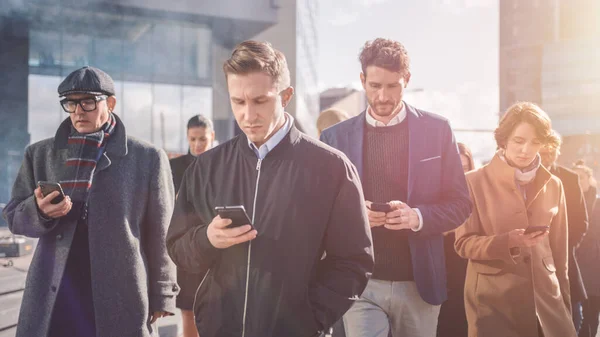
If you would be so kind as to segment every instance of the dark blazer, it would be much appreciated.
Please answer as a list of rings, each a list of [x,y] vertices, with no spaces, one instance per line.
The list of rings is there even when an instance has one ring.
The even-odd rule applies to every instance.
[[[560,179],[563,185],[567,209],[569,252],[569,268],[568,272],[569,276],[571,291],[571,302],[576,303],[585,300],[587,296],[576,257],[575,251],[583,239],[588,229],[588,215],[584,195],[579,184],[579,179],[577,173],[560,165],[554,165],[550,170],[551,173]]]
[[[439,305],[447,299],[444,245],[443,233],[454,229],[462,224],[470,215],[472,206],[455,139],[448,121],[443,117],[417,109],[405,103],[407,112],[409,135],[409,160],[408,197],[406,202],[409,206],[420,209],[423,219],[423,229],[417,233],[409,231],[409,241],[415,281],[421,297],[430,304]],[[322,141],[344,152],[357,169],[361,178],[363,173],[363,137],[365,129],[365,111],[357,116],[324,130],[321,136]]]

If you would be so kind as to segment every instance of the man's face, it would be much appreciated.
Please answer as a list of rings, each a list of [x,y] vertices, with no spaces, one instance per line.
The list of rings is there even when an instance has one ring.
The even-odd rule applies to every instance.
[[[284,108],[289,102],[293,95],[293,88],[289,87],[280,93],[277,85],[268,74],[258,72],[243,75],[229,74],[227,81],[232,109],[235,118],[240,128],[245,134],[255,145],[259,147],[267,141],[283,124],[285,120],[284,113]]]
[[[366,93],[367,99],[373,113],[381,117],[387,117],[400,110],[402,103],[403,91],[406,87],[410,78],[410,74],[406,75],[375,66],[368,66],[365,73],[361,73],[361,82]]]
[[[556,148],[543,147],[540,151],[540,154],[542,165],[548,169],[555,163],[558,158],[558,152]]]
[[[70,118],[75,129],[80,133],[84,134],[96,132],[108,121],[109,115],[109,111],[113,110],[116,103],[116,99],[113,95],[104,100],[96,101],[96,108],[91,111],[84,111],[81,106],[81,104],[77,104],[75,112],[69,114]],[[94,99],[96,96],[89,94],[74,94],[66,96],[66,100]]]

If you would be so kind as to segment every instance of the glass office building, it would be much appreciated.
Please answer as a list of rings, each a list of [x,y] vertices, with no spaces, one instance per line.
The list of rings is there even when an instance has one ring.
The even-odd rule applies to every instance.
[[[170,152],[177,153],[187,152],[185,133],[186,121],[192,116],[199,113],[214,119],[218,140],[223,141],[234,135],[234,122],[229,111],[227,91],[221,68],[222,63],[237,43],[249,39],[277,23],[278,0],[227,0],[213,1],[175,0],[22,0],[2,2],[0,10],[0,203],[7,203],[26,145],[53,136],[59,124],[68,116],[58,105],[57,86],[71,71],[86,65],[95,66],[109,73],[115,79],[117,102],[116,113],[123,119],[129,134],[152,143]]]

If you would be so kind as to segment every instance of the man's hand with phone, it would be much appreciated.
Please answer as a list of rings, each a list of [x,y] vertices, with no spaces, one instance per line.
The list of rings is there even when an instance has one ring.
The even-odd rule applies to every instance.
[[[34,191],[34,196],[39,210],[45,218],[56,219],[64,216],[68,214],[72,207],[72,203],[70,197],[66,196],[62,201],[56,204],[51,203],[52,200],[60,195],[60,191],[54,191],[46,196],[43,195],[40,187],[38,186]]]
[[[257,235],[257,231],[253,229],[250,224],[232,228],[227,228],[233,221],[229,219],[224,219],[217,215],[208,226],[207,231],[207,235],[210,242],[215,248],[223,249],[255,239]]]

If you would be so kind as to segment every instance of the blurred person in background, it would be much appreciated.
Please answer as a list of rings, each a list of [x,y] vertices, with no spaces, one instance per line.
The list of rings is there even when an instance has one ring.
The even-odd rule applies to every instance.
[[[173,174],[173,180],[176,192],[179,190],[185,171],[193,162],[197,156],[212,148],[215,137],[214,127],[211,120],[201,115],[196,115],[189,119],[187,126],[187,137],[189,149],[187,154],[170,160],[171,169]],[[202,271],[196,274],[188,273],[177,267],[177,281],[180,288],[180,292],[177,297],[176,304],[181,311],[183,327],[183,337],[195,337],[199,335],[195,326],[193,310],[194,295],[205,273]]]
[[[435,337],[440,306],[447,297],[443,233],[452,230],[464,222],[470,214],[471,204],[454,135],[447,119],[411,106],[403,101],[403,94],[410,80],[410,57],[401,42],[380,38],[365,43],[359,57],[362,71],[360,77],[369,105],[361,114],[324,130],[320,137],[322,141],[342,151],[357,168],[362,182],[373,240],[375,257],[375,269],[366,289],[344,317],[345,334],[349,337],[387,337],[390,330],[392,336],[409,337]]]
[[[455,231],[451,231],[444,234],[444,247],[446,263],[448,298],[441,306],[440,313],[438,320],[437,337],[466,337],[468,333],[468,326],[465,313],[464,294],[464,289],[467,265],[467,260],[459,257],[454,248],[455,236]],[[458,142],[457,145],[464,173],[474,170],[475,166],[471,150],[466,144]]]
[[[596,202],[597,194],[597,182],[594,176],[594,172],[590,167],[585,165],[585,161],[579,159],[574,165],[572,169],[576,172],[579,177],[579,182],[585,198],[588,214],[591,214]]]
[[[583,161],[579,161],[573,166],[573,170],[579,175],[580,183],[586,199],[587,208],[589,216],[589,228],[577,251],[577,256],[580,267],[581,273],[586,289],[588,297],[583,303],[583,321],[581,329],[579,333],[579,337],[595,337],[598,331],[600,308],[600,272],[598,265],[600,258],[600,208],[596,199],[597,183],[594,177],[592,169],[585,165]]]
[[[68,116],[60,125],[54,137],[32,144],[26,149],[24,161],[14,184],[11,200],[3,211],[12,233],[40,238],[29,269],[17,330],[17,337],[114,336],[148,337],[158,335],[156,319],[175,313],[175,297],[178,292],[175,266],[168,256],[165,244],[168,223],[172,215],[175,196],[167,154],[152,145],[129,136],[121,119],[113,112],[117,102],[112,78],[100,69],[85,66],[69,74],[58,87],[61,106]],[[59,182],[66,196],[61,202],[53,203],[59,192],[43,195],[40,187],[36,187],[38,181]]]
[[[345,111],[337,109],[327,109],[320,113],[316,123],[318,132],[319,138],[322,132],[322,131],[338,123],[348,119],[349,117]]]
[[[569,249],[569,278],[573,320],[576,331],[579,331],[582,323],[582,303],[587,297],[585,286],[583,282],[576,254],[577,248],[581,242],[588,228],[588,214],[584,194],[580,186],[580,181],[577,173],[557,163],[558,156],[560,155],[560,142],[558,146],[549,146],[543,147],[540,151],[542,165],[554,175],[560,179],[563,185],[564,192],[567,209]],[[561,139],[559,134],[553,130],[557,139]]]
[[[495,138],[499,149],[489,164],[467,174],[467,180],[474,207],[473,212],[466,222],[456,230],[455,248],[459,256],[469,259],[465,284],[465,304],[470,337],[486,336],[491,337],[574,337],[576,334],[571,315],[570,290],[568,275],[568,265],[569,251],[566,202],[561,181],[542,166],[539,151],[545,146],[558,147],[561,142],[552,131],[550,117],[535,104],[524,102],[511,106],[502,118],[495,132]],[[543,227],[526,234],[528,226],[549,226],[549,230]]]

